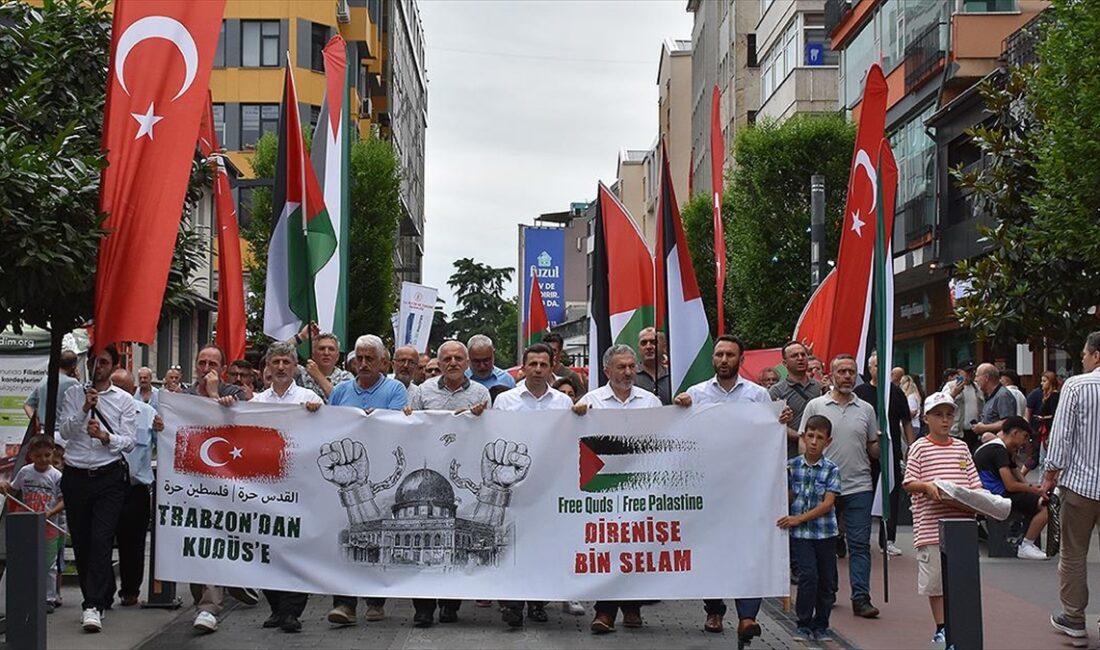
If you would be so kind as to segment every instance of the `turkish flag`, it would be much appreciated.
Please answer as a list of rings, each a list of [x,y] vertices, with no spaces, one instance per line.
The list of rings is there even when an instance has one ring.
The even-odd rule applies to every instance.
[[[173,466],[177,472],[218,478],[243,479],[283,479],[288,470],[287,443],[281,432],[272,428],[247,425],[225,425],[212,427],[183,427],[177,430],[174,462]]]
[[[103,137],[108,163],[101,177],[100,209],[109,215],[102,226],[108,231],[100,245],[96,280],[95,316],[97,348],[118,341],[134,341],[150,344],[154,340],[192,162],[226,0],[117,0],[114,5],[112,40]]]
[[[243,283],[243,272],[238,223],[226,167],[224,155],[216,152],[221,148],[214,129],[212,105],[208,90],[208,99],[201,124],[198,143],[201,155],[209,159],[215,170],[214,189],[218,254],[218,311],[215,344],[224,351],[227,363],[244,358],[246,347],[246,320]]]

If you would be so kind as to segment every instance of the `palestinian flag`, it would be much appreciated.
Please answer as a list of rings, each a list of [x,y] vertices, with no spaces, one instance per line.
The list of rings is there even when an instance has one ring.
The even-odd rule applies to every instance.
[[[336,239],[336,246],[332,255],[316,274],[314,281],[318,324],[321,330],[334,333],[347,349],[348,278],[350,163],[351,126],[349,93],[352,67],[347,65],[347,44],[340,35],[334,35],[323,50],[326,89],[312,143],[311,159],[323,192],[324,201]]]
[[[679,489],[699,485],[703,475],[696,469],[701,465],[700,451],[695,441],[682,439],[651,436],[626,436],[598,435],[581,437],[579,441],[579,488],[587,492],[601,492],[656,488]]]
[[[264,324],[264,333],[278,340],[286,340],[298,333],[304,323],[318,319],[317,299],[314,283],[319,271],[331,260],[337,248],[337,237],[325,205],[320,187],[307,154],[302,132],[298,104],[291,67],[288,61],[279,124],[279,142],[272,206],[276,216],[268,251]]]
[[[601,182],[598,187],[597,209],[593,231],[593,277],[589,316],[589,389],[595,389],[607,382],[602,367],[602,355],[611,345],[624,344],[637,348],[639,335],[642,329],[653,324],[653,262],[652,255],[634,221],[617,197]]]
[[[880,458],[881,478],[878,484],[872,514],[889,521],[895,514],[890,512],[889,495],[898,479],[892,475],[893,463],[891,456],[893,452],[889,423],[893,337],[894,331],[893,317],[894,313],[893,262],[891,239],[898,175],[897,166],[888,141],[883,139],[877,154],[877,205],[873,262],[872,321],[877,353],[877,410],[880,435]]]
[[[660,291],[657,298],[660,309],[665,315],[664,324],[668,338],[669,368],[672,394],[679,394],[692,385],[705,380],[714,374],[711,358],[712,344],[709,327],[675,196],[667,157],[662,143],[662,164],[658,210],[657,278]]]
[[[537,275],[533,271],[531,279],[524,325],[524,345],[529,346],[541,341],[543,337],[549,330],[549,323],[542,297]]]

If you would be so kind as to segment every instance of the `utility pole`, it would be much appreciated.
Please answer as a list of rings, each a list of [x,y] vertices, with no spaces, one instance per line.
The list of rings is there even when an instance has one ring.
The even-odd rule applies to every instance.
[[[823,250],[825,242],[825,177],[820,174],[813,174],[811,178],[811,228],[810,232],[811,250],[811,289],[816,290],[828,272],[823,257]]]

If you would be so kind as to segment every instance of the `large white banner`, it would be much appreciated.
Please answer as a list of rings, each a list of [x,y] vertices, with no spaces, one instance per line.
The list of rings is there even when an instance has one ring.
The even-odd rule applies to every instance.
[[[437,289],[403,281],[402,286],[398,316],[395,333],[397,345],[411,345],[415,347],[422,353],[427,352],[437,296]]]
[[[299,406],[243,403],[227,408],[200,397],[162,393],[160,410],[166,424],[158,439],[156,577],[161,580],[366,596],[547,600],[615,598],[648,599],[778,596],[789,592],[787,535],[774,524],[787,510],[784,432],[772,408],[758,404],[636,410],[510,412],[487,411],[481,417],[437,412],[402,413],[324,406],[314,414]]]

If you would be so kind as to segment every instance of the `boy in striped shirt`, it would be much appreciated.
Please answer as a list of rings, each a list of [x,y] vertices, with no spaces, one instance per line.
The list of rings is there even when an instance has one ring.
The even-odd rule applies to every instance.
[[[902,487],[912,495],[914,542],[917,551],[918,567],[918,594],[928,596],[936,628],[932,643],[945,643],[944,616],[939,531],[939,521],[946,518],[973,517],[973,513],[954,506],[943,498],[934,481],[944,480],[973,489],[982,489],[968,446],[962,440],[949,436],[956,408],[954,399],[946,393],[938,392],[927,396],[924,405],[928,434],[914,443],[910,449]]]

